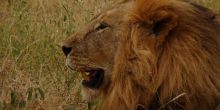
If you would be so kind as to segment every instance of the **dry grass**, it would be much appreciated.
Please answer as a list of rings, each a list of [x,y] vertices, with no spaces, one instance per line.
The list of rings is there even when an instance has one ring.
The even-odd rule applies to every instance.
[[[112,1],[102,0],[30,0],[0,0],[0,110],[67,110],[83,110],[87,109],[87,104],[81,100],[79,90],[80,92],[80,76],[64,66],[64,57],[58,44],[61,41],[72,34],[79,27],[88,21],[91,17],[105,8],[109,7]],[[195,1],[211,8],[216,11],[220,12],[220,0],[197,0]]]

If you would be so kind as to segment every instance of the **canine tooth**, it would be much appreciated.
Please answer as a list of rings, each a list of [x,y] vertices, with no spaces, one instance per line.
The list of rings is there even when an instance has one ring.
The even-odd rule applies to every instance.
[[[85,72],[85,73],[88,77],[90,74],[90,72]]]

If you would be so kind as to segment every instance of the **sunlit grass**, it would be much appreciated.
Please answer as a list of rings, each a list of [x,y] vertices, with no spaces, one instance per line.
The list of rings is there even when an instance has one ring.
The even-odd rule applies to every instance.
[[[5,109],[11,110],[17,108],[24,108],[29,110],[34,109],[66,109],[70,110],[85,109],[87,105],[81,101],[79,93],[80,86],[78,78],[78,74],[75,74],[64,66],[64,57],[58,44],[65,38],[71,35],[79,27],[104,6],[105,2],[99,2],[100,5],[95,6],[91,4],[97,4],[96,1],[90,1],[90,3],[78,0],[79,1],[73,0],[71,1],[65,0],[5,0],[0,2],[0,110]]]
[[[31,110],[39,109],[50,110],[62,109],[69,110],[84,110],[88,107],[81,99],[79,91],[80,92],[79,75],[68,69],[64,66],[64,57],[58,44],[64,39],[72,34],[85,23],[94,15],[110,5],[109,1],[105,0],[32,0],[0,0],[0,110],[13,110],[16,108]],[[220,0],[196,0],[197,2],[214,10],[220,12]]]
[[[211,9],[215,11],[216,12],[220,13],[220,0],[192,0],[199,4],[203,4],[202,5]]]

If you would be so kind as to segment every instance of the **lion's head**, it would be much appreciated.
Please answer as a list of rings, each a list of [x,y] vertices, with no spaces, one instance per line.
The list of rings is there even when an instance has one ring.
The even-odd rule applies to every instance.
[[[62,49],[67,57],[66,62],[71,69],[81,72],[83,77],[82,86],[83,84],[82,94],[85,100],[90,101],[99,96],[102,101],[100,109],[107,110],[127,110],[144,109],[148,110],[165,109],[173,109],[178,110],[182,109],[191,110],[202,109],[207,110],[216,109],[220,101],[220,24],[217,15],[208,9],[192,3],[176,0],[127,0],[96,16],[81,30],[77,32],[71,37],[62,43]]]

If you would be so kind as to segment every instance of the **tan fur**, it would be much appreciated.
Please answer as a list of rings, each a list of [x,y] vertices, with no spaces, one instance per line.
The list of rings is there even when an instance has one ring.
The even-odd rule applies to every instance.
[[[121,4],[92,20],[86,28],[76,33],[74,37],[64,42],[64,46],[73,48],[68,58],[68,64],[71,68],[80,70],[86,66],[99,67],[105,69],[105,78],[101,87],[97,90],[88,89],[85,96],[90,100],[95,96],[100,95],[101,101],[100,110],[133,110],[137,109],[154,110],[218,110],[220,105],[220,24],[217,15],[208,9],[195,4],[183,1],[173,0],[124,0]],[[104,21],[111,26],[100,31],[93,28],[96,24]],[[91,95],[88,91],[92,91]]]

